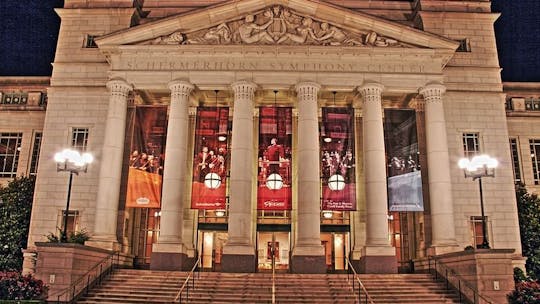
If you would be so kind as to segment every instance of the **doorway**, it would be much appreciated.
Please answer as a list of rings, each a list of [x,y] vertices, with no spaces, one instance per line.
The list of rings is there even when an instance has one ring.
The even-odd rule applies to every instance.
[[[221,264],[223,252],[223,248],[228,238],[228,233],[220,231],[203,231],[199,230],[198,235],[198,251],[201,252],[201,261],[202,267],[204,271],[214,271],[218,272],[221,271]]]
[[[334,273],[338,273],[346,271],[348,268],[347,261],[349,249],[349,232],[327,232],[325,233],[321,233],[321,244],[323,245],[325,253],[325,259],[327,268],[327,272]]]
[[[275,260],[275,270],[278,272],[287,272],[289,268],[290,236],[290,232],[263,231],[259,231],[257,238],[257,248],[258,271],[261,272],[272,271],[272,256]]]

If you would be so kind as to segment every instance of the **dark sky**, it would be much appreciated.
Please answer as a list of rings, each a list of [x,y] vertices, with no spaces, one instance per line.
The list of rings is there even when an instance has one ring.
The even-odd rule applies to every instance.
[[[2,45],[0,49],[0,76],[43,76],[51,74],[51,63],[54,58],[54,52],[60,21],[53,8],[63,6],[63,0],[0,0],[0,41]],[[503,69],[502,76],[505,81],[540,81],[540,0],[492,0],[493,11],[503,13],[495,25],[500,62]]]

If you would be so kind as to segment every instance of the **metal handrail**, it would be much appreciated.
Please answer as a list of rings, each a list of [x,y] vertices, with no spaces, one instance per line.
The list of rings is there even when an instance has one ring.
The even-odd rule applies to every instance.
[[[353,274],[353,283],[352,290],[354,295],[356,295],[356,291],[355,284],[356,282],[358,285],[358,303],[362,303],[362,300],[364,300],[363,304],[364,303],[374,304],[373,300],[370,296],[367,290],[362,282],[359,277],[359,276],[353,266],[349,259],[350,258],[346,258],[349,269],[350,270],[352,270]],[[347,273],[347,280],[350,281],[349,276],[351,274],[349,270]],[[364,292],[364,296],[362,298],[362,291]]]
[[[119,252],[113,252],[97,263],[89,270],[75,281],[69,287],[50,296],[52,299],[56,294],[56,303],[74,303],[82,294],[84,292],[88,294],[89,289],[97,284],[101,284],[102,280],[111,274],[114,268],[114,265],[119,265]],[[64,301],[60,300],[64,295]],[[106,268],[102,268],[105,264]],[[115,256],[116,258],[116,264],[115,261]]]
[[[495,303],[480,294],[478,290],[464,279],[458,273],[443,262],[439,261],[435,258],[429,255],[428,260],[428,270],[431,274],[432,270],[431,265],[431,260],[435,261],[433,269],[436,281],[440,275],[445,281],[447,290],[451,287],[458,292],[460,304],[464,300],[468,301],[474,304],[478,304],[482,303],[489,304],[493,304]],[[467,294],[465,288],[468,288],[472,293],[472,300]],[[454,276],[457,280],[457,282],[452,283],[449,276]],[[442,269],[439,272],[438,266]],[[480,302],[481,299],[485,302]]]
[[[180,289],[174,299],[174,302],[182,303],[182,295],[185,289],[187,297],[185,298],[189,299],[189,281],[191,277],[192,281],[191,287],[194,288],[195,281],[194,272],[199,269],[198,268],[199,265],[201,261],[201,256],[199,256],[193,267],[184,281]],[[197,271],[199,277],[200,273],[201,272]]]
[[[272,304],[275,304],[276,302],[276,294],[275,269],[275,259],[274,250],[272,250]]]

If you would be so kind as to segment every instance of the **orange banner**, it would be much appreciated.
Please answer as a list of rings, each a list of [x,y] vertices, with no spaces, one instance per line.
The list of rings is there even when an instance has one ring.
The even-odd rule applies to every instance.
[[[167,108],[163,106],[138,106],[132,113],[133,117],[131,126],[132,133],[131,152],[129,156],[129,170],[126,201],[126,207],[145,208],[160,208],[164,154],[164,150],[166,138],[167,112]]]

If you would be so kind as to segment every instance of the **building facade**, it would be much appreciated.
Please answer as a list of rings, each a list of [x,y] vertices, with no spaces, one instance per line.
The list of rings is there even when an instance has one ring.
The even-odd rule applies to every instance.
[[[508,140],[521,134],[521,122],[508,121],[492,25],[498,16],[490,12],[490,1],[343,1],[276,0],[270,1],[92,1],[66,0],[64,8],[56,9],[62,20],[48,97],[28,246],[44,240],[44,235],[62,228],[66,215],[69,231],[85,229],[92,236],[86,245],[121,252],[137,266],[171,270],[188,268],[200,255],[203,267],[216,271],[241,272],[266,271],[274,262],[277,270],[297,272],[345,271],[349,260],[363,272],[389,273],[410,270],[411,261],[433,255],[456,252],[483,242],[478,186],[457,167],[458,159],[486,153],[500,161],[494,178],[483,179],[487,239],[493,249],[515,249],[516,262],[522,256],[515,199],[513,160]],[[56,171],[53,155],[67,146],[94,154],[95,162],[73,180],[70,212],[65,214],[67,175]]]

